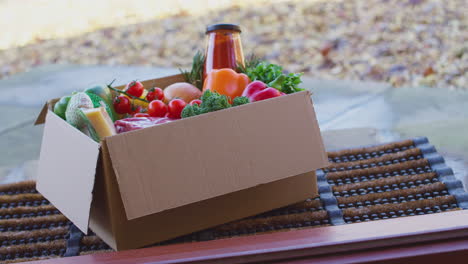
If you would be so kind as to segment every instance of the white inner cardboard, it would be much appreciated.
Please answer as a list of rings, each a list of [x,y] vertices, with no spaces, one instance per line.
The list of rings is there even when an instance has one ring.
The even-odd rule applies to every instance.
[[[46,114],[46,122],[40,155],[37,183],[37,190],[42,194],[83,232],[87,234],[88,225],[96,168],[99,152],[100,145],[50,111]]]

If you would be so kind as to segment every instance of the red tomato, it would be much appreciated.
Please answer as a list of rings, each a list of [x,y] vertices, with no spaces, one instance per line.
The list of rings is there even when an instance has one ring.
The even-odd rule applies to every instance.
[[[151,116],[147,113],[137,113],[133,116],[136,117],[149,117]]]
[[[160,100],[154,100],[150,102],[148,108],[148,114],[153,117],[164,117],[168,111],[168,107],[165,103]]]
[[[202,101],[199,99],[195,99],[191,101],[190,104],[191,105],[192,105],[196,104],[201,105]]]
[[[181,113],[185,106],[186,106],[186,102],[184,100],[180,99],[174,99],[170,101],[168,105],[169,108],[168,115],[169,118],[180,119],[181,117]]]
[[[127,93],[136,97],[140,97],[143,94],[144,88],[141,82],[137,81],[133,81],[126,85],[125,91],[127,92]]]
[[[144,110],[142,106],[138,106],[132,105],[132,107],[130,113],[131,115],[135,115],[135,114],[144,112]]]
[[[130,99],[127,97],[122,95],[115,98],[113,103],[115,110],[118,114],[123,114],[130,113],[132,108]]]
[[[164,93],[162,89],[157,87],[153,87],[155,88],[151,88],[146,96],[146,100],[148,100],[150,102],[154,100],[159,100],[164,101]]]

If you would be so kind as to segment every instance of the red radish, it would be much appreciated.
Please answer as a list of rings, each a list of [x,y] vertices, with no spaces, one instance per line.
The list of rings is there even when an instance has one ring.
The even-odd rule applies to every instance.
[[[251,102],[254,102],[263,100],[275,97],[281,96],[281,94],[277,89],[269,87],[269,88],[264,89],[254,94],[250,97],[249,98]]]
[[[260,81],[254,81],[247,85],[247,86],[244,90],[242,96],[248,97],[249,98],[256,93],[265,89],[267,86],[266,84]]]

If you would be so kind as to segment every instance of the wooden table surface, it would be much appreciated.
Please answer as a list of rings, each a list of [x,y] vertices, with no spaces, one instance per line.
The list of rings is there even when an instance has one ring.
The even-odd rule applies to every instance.
[[[247,236],[202,242],[179,244],[118,252],[56,259],[32,262],[29,264],[76,264],[81,263],[108,264],[141,263],[232,263],[263,262],[267,261],[273,263],[307,263],[311,261],[315,263],[409,263],[432,263],[443,260],[447,263],[468,263],[460,261],[468,259],[468,210],[400,218],[345,225],[313,228],[259,235]]]

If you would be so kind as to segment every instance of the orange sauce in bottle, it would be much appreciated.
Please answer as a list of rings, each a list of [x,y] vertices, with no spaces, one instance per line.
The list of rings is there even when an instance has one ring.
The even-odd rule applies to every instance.
[[[240,35],[241,31],[239,26],[231,24],[215,24],[207,27],[207,43],[204,68],[203,79],[205,79],[207,74],[214,69],[230,68],[236,70],[238,65],[244,66],[244,58]]]

